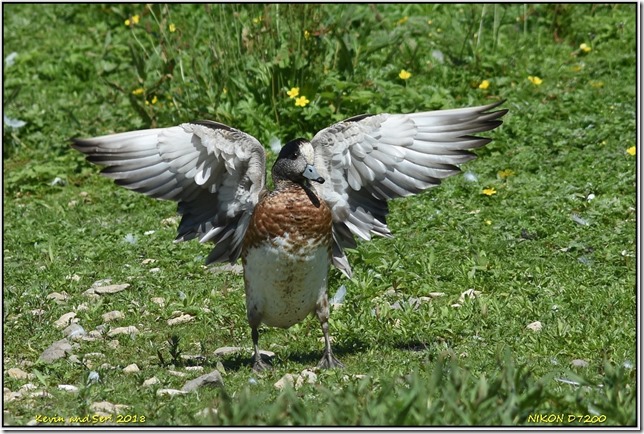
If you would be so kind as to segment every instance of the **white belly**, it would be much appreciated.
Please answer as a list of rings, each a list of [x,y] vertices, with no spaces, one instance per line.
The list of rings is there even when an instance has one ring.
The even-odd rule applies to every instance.
[[[309,314],[315,311],[316,303],[326,294],[328,269],[330,264],[327,246],[320,244],[306,246],[296,250],[286,248],[289,242],[288,236],[273,239],[270,244],[265,243],[257,247],[249,248],[246,257],[244,272],[246,284],[246,301],[248,312],[254,309],[265,324],[270,326],[287,328],[301,321]]]

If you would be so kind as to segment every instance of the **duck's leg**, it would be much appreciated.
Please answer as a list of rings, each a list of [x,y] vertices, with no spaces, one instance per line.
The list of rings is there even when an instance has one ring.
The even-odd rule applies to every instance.
[[[331,347],[329,332],[329,326],[328,322],[329,318],[329,311],[328,298],[326,292],[316,305],[316,314],[321,324],[324,337],[325,345],[323,356],[317,367],[326,369],[331,368],[343,368],[344,366],[333,354]]]
[[[253,357],[253,371],[259,372],[271,369],[271,365],[262,359],[258,344],[259,338],[259,334],[258,329],[261,323],[261,317],[256,306],[247,306],[247,316],[252,333],[253,347],[254,352]]]
[[[258,344],[259,337],[258,328],[259,327],[251,325],[252,331],[252,337],[254,350],[253,361],[253,371],[260,372],[265,370],[269,370],[272,368],[271,365],[266,362],[262,359]]]

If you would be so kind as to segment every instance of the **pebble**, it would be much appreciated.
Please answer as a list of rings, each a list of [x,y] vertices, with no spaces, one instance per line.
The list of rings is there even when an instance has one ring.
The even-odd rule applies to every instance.
[[[18,379],[26,379],[31,378],[30,374],[26,372],[19,368],[12,368],[8,369],[7,373],[11,378]]]
[[[108,347],[112,349],[116,349],[120,346],[120,342],[118,340],[114,339],[110,341],[109,340],[108,345],[107,343]]]
[[[107,323],[107,322],[111,322],[111,321],[125,318],[125,316],[121,311],[115,310],[116,311],[111,311],[104,314],[102,316],[103,321]]]
[[[69,296],[66,292],[60,293],[56,292],[52,292],[46,296],[46,299],[54,300],[57,304],[63,304],[69,297]]]
[[[304,369],[298,376],[295,381],[295,388],[297,389],[306,383],[309,384],[314,384],[317,380],[317,375],[312,370],[308,369]]]
[[[72,349],[71,344],[64,338],[60,340],[55,342],[48,347],[41,355],[39,359],[47,363],[50,363],[63,357],[68,353],[71,353]]]
[[[181,378],[186,377],[186,374],[182,372],[173,370],[168,370],[167,372],[171,375],[176,376]]]
[[[152,377],[144,381],[142,385],[145,387],[149,387],[160,383],[160,380],[155,376]]]
[[[202,375],[192,380],[187,381],[184,385],[181,390],[186,392],[190,392],[202,387],[209,386],[207,387],[223,386],[224,384],[223,379],[219,371],[215,370],[207,374]]]
[[[287,373],[279,380],[275,383],[274,382],[274,387],[279,390],[283,390],[285,387],[289,386],[293,387],[295,379],[292,374],[288,373]]]
[[[536,332],[541,330],[542,328],[542,324],[540,321],[536,321],[534,322],[529,324],[525,327],[531,330]]]
[[[589,366],[589,363],[586,361],[582,359],[575,359],[571,361],[571,366],[576,367],[584,368]]]
[[[112,294],[120,292],[128,288],[131,285],[126,283],[127,284],[119,284],[115,285],[101,286],[93,287],[87,290],[93,290],[93,292],[100,295],[107,294]]]
[[[164,307],[165,305],[165,299],[162,297],[155,297],[151,298],[151,300],[152,302],[160,306],[160,307]]]
[[[123,373],[128,374],[133,373],[140,372],[140,370],[137,364],[131,364],[123,368]]]
[[[58,384],[58,389],[72,393],[77,393],[79,390],[79,388],[73,385],[61,384],[59,386]]]
[[[75,312],[85,311],[89,310],[89,305],[86,303],[82,303],[78,305],[75,310],[77,311]]]
[[[46,312],[42,309],[34,309],[30,311],[31,314],[35,316],[40,316],[44,314]]]
[[[59,319],[54,322],[55,327],[59,329],[62,329],[68,326],[76,316],[76,312],[68,312],[60,317]]]
[[[65,336],[71,339],[77,339],[86,335],[87,334],[84,328],[80,325],[76,323],[73,323],[64,329],[63,332],[64,336]]]
[[[139,333],[139,330],[134,326],[128,326],[126,327],[120,327],[114,328],[109,331],[107,335],[109,337],[111,337],[122,334],[130,334],[130,335]]]
[[[188,392],[183,390],[173,389],[160,389],[156,391],[157,396],[169,396],[184,395],[190,393]]]
[[[109,414],[119,413],[122,410],[129,408],[129,406],[122,404],[114,404],[107,401],[102,401],[98,402],[90,403],[90,410],[97,412],[103,412]]]
[[[174,325],[186,323],[194,320],[196,318],[189,314],[183,314],[179,316],[174,318],[172,318],[167,320],[167,324],[171,326]]]
[[[245,351],[249,352],[253,350],[251,350],[241,347],[220,347],[214,351],[214,356],[223,356],[239,352]],[[275,356],[274,352],[266,350],[260,350],[260,354],[271,358]]]

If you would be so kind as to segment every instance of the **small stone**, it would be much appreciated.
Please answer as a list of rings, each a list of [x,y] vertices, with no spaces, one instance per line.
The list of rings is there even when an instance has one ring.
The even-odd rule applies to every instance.
[[[90,405],[90,409],[94,412],[102,412],[110,414],[118,413],[123,410],[129,408],[129,406],[121,404],[114,404],[107,401],[102,401],[98,402],[95,402]]]
[[[173,370],[167,370],[168,374],[181,378],[186,377],[186,374],[182,372]]]
[[[111,311],[104,314],[102,316],[103,321],[107,323],[116,320],[125,318],[125,316],[121,311],[115,310],[116,311]]]
[[[137,364],[131,364],[123,368],[123,373],[128,374],[133,373],[140,372],[140,370]]]
[[[206,387],[223,386],[224,384],[223,379],[219,371],[215,370],[207,374],[202,375],[196,378],[185,383],[181,390],[188,392],[193,391],[201,387]]]
[[[57,320],[53,323],[55,324],[56,328],[62,329],[68,326],[76,316],[76,312],[70,312],[63,315]]]
[[[525,327],[531,330],[536,332],[541,330],[542,328],[542,324],[540,321],[536,321],[534,322],[529,324]]]
[[[243,348],[239,347],[220,347],[215,350],[214,353],[215,356],[223,356],[239,352],[243,350]]]
[[[82,303],[78,305],[75,310],[76,312],[85,311],[89,310],[89,305],[86,303]]]
[[[51,394],[46,391],[42,390],[43,391],[38,391],[32,392],[28,395],[30,399],[31,398],[51,398],[52,396]]]
[[[65,337],[64,338],[51,344],[41,355],[39,359],[47,363],[50,363],[63,357],[68,353],[71,353],[72,347]]]
[[[445,293],[443,292],[430,292],[428,295],[433,298],[445,296]]]
[[[104,358],[105,356],[106,355],[100,352],[89,352],[91,353],[87,353],[84,355],[84,359],[89,358]]]
[[[58,389],[72,393],[77,393],[79,390],[79,388],[73,385],[61,384],[62,385],[58,385]]]
[[[188,366],[184,368],[186,369],[184,370],[189,371],[203,371],[204,367],[202,366]]]
[[[317,380],[317,375],[312,370],[306,369],[305,368],[298,376],[295,382],[295,388],[297,389],[306,383],[309,384],[314,384]]]
[[[155,259],[147,258],[148,259],[144,259],[141,263],[141,264],[145,265],[156,262],[156,260]]]
[[[102,338],[102,332],[98,330],[91,330],[88,334],[88,336],[93,338],[96,339]]]
[[[26,372],[19,368],[12,368],[8,369],[7,373],[11,378],[18,379],[23,380],[21,379],[26,379],[31,378],[30,374]]]
[[[172,318],[167,320],[167,324],[171,326],[174,325],[186,323],[194,320],[196,318],[189,314],[184,314],[174,318]]]
[[[117,335],[124,334],[134,335],[139,333],[138,329],[134,326],[128,326],[126,327],[120,327],[114,328],[109,331],[107,335],[108,337],[112,337]]]
[[[56,303],[61,304],[65,302],[69,297],[69,296],[66,292],[60,293],[56,292],[52,292],[46,296],[46,299],[54,300]]]
[[[162,297],[155,297],[151,298],[151,300],[152,302],[160,306],[160,307],[164,307],[165,305],[165,299]]]
[[[112,349],[116,349],[120,346],[120,342],[116,339],[112,340],[110,340],[107,345],[108,345],[108,347]]]
[[[173,389],[160,389],[156,391],[157,396],[169,396],[184,395],[190,393],[188,392],[183,390]]]
[[[245,352],[252,352],[252,350],[240,347],[220,347],[214,351],[214,356],[223,356],[235,353],[244,351]],[[260,350],[260,354],[272,358],[276,355],[274,352],[266,350]]]
[[[68,359],[70,362],[78,364],[82,364],[82,362],[77,355],[73,355],[73,354],[69,356]]]
[[[288,386],[292,387],[294,384],[295,379],[294,378],[292,374],[287,373],[279,380],[275,383],[274,382],[274,387],[279,390],[283,390],[284,388]]]
[[[589,363],[586,361],[582,359],[575,359],[571,361],[571,366],[580,368],[584,368],[589,366]]]
[[[107,286],[103,286],[93,287],[94,293],[101,294],[99,295],[108,294],[112,294],[120,292],[128,288],[131,285],[126,283],[126,284],[111,285]]]
[[[152,377],[144,381],[142,385],[145,387],[149,387],[160,383],[160,380],[155,376]]]
[[[63,331],[64,336],[65,336],[70,339],[77,339],[82,337],[86,335],[87,334],[84,328],[78,324],[74,323],[65,328]]]
[[[46,312],[42,309],[34,309],[30,311],[31,314],[35,316],[40,316],[44,314]]]

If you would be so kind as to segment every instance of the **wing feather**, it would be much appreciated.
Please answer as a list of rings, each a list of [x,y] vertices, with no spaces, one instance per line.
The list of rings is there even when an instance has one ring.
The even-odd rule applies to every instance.
[[[355,245],[354,235],[369,241],[372,234],[391,237],[386,221],[388,200],[419,193],[427,189],[440,184],[441,180],[460,171],[458,166],[477,157],[470,150],[486,145],[491,140],[472,135],[491,130],[502,124],[501,118],[508,110],[493,110],[503,102],[483,106],[407,114],[386,114],[357,116],[335,124],[317,133],[311,142],[315,150],[315,164],[320,175],[328,181],[315,187],[331,208],[334,220],[334,241],[333,257],[335,266],[350,276],[351,270],[342,249]]]
[[[212,241],[217,244],[208,257],[208,262],[225,261],[236,261],[241,251],[241,244],[253,210],[265,185],[265,150],[254,137],[225,125],[209,121],[200,121],[167,128],[153,129],[121,133],[86,139],[73,139],[72,147],[87,155],[87,161],[103,166],[102,174],[124,187],[160,199],[178,201],[178,211],[182,216],[176,241],[181,241],[197,238],[202,242]]]

